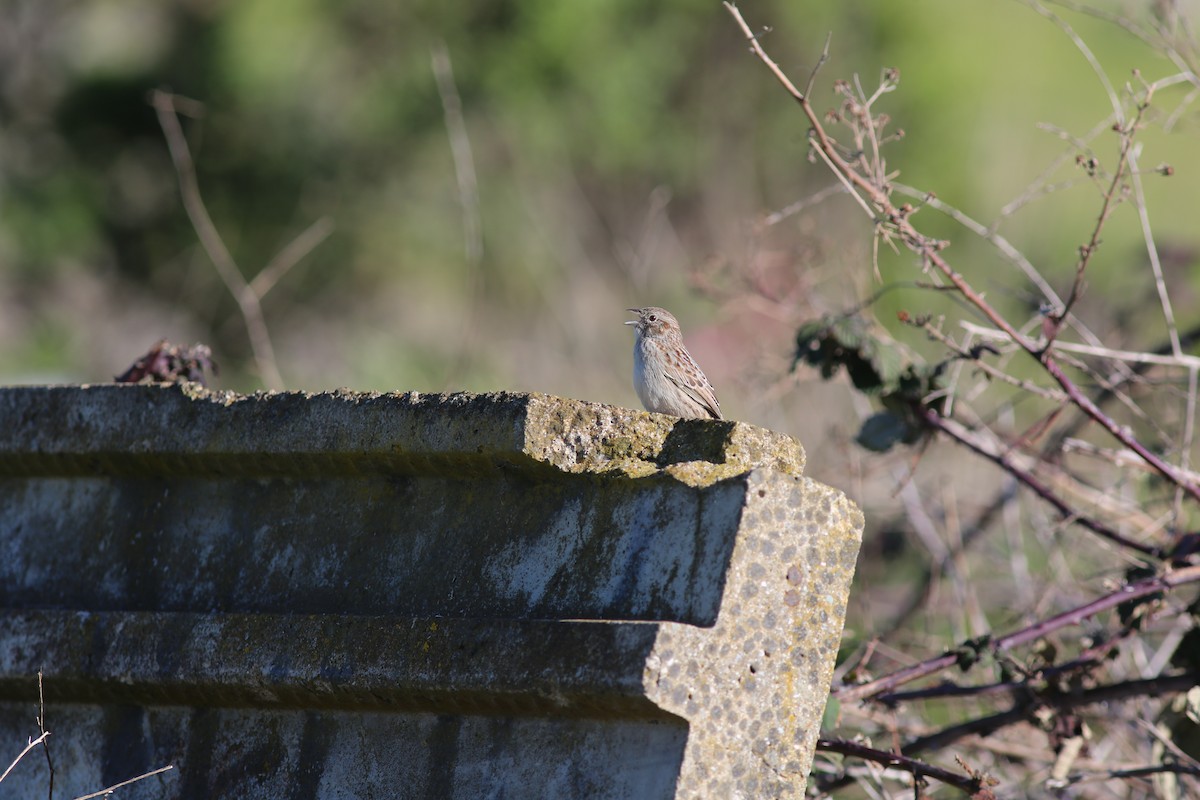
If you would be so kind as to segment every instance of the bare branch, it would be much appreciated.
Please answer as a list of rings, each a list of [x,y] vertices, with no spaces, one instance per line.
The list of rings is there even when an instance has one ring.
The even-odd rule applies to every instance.
[[[1159,774],[1170,773],[1200,776],[1200,767],[1190,764],[1183,764],[1176,762],[1165,763],[1140,767],[1104,770],[1096,772],[1080,773],[1071,774],[1059,781],[1054,782],[1049,788],[1061,788],[1082,783],[1107,781],[1114,779],[1149,777]]]
[[[164,134],[178,178],[183,204],[203,247],[228,290],[238,304],[250,341],[260,375],[267,387],[274,390],[283,390],[284,382],[277,368],[274,352],[258,297],[248,285],[208,213],[200,192],[193,159],[177,115],[174,95],[156,89],[151,94],[151,101]]]
[[[30,739],[27,745],[0,776],[0,782],[2,782],[28,752],[35,748],[39,744],[43,743],[50,734],[50,732],[45,732],[35,739]]]
[[[830,47],[832,39],[832,30],[827,35],[826,41],[817,63],[812,70],[804,92],[804,96],[810,96],[817,75],[820,69],[829,60]]]
[[[985,775],[974,776],[954,772],[899,754],[881,750],[848,740],[822,738],[817,740],[816,750],[835,753],[863,759],[889,767],[898,768],[910,773],[917,779],[928,777],[959,789],[973,796],[998,782]]]
[[[1073,509],[1030,471],[1018,464],[1011,450],[999,448],[975,435],[954,420],[944,418],[931,409],[917,409],[916,411],[926,423],[964,445],[969,449],[999,466],[1056,509],[1066,521],[1079,525],[1114,543],[1151,557],[1161,557],[1162,552],[1160,548],[1132,540],[1106,525]]]
[[[449,53],[444,41],[438,39],[431,47],[431,64],[443,108],[459,190],[459,198],[463,216],[466,262],[473,267],[477,266],[482,258],[483,242],[479,205],[478,186],[472,150],[462,111],[462,105],[455,81]]]
[[[328,217],[321,217],[302,232],[277,253],[249,284],[249,290],[256,297],[261,300],[286,273],[320,244],[333,232],[334,226],[332,219]]]
[[[1054,349],[1078,354],[1134,363],[1159,365],[1192,369],[1200,368],[1200,357],[1185,354],[1175,355],[1164,353],[1134,351],[1068,342],[1057,341]],[[961,324],[963,328],[979,335],[994,339],[1011,340],[1006,332],[964,321]]]
[[[1078,389],[1053,358],[1049,346],[1044,346],[1024,335],[990,304],[939,254],[946,244],[917,232],[910,219],[911,207],[897,208],[891,201],[887,188],[876,185],[843,158],[838,148],[825,131],[820,119],[805,96],[799,92],[774,61],[769,58],[736,7],[726,1],[726,7],[747,36],[752,50],[799,104],[811,125],[810,137],[822,158],[839,179],[852,185],[867,211],[880,230],[892,230],[911,251],[939,272],[994,325],[1003,331],[1054,378],[1076,406],[1100,425],[1119,442],[1136,453],[1166,479],[1179,486],[1195,500],[1200,501],[1200,486],[1187,480],[1177,469],[1160,458],[1139,442],[1129,430],[1119,425]],[[1077,267],[1077,285],[1061,311],[1069,314],[1090,255],[1096,246],[1102,224],[1098,223]],[[1145,106],[1143,102],[1133,123],[1126,128],[1122,140],[1122,164]],[[1112,205],[1111,198],[1106,198],[1100,221],[1106,219]],[[878,212],[874,213],[865,205],[868,201]]]
[[[1029,719],[1032,710],[1042,703],[1060,710],[1080,708],[1096,704],[1143,697],[1159,697],[1187,690],[1196,684],[1200,677],[1196,672],[1188,671],[1153,678],[1125,681],[1075,692],[1048,691],[1005,711],[973,719],[915,739],[903,748],[904,752],[911,754],[938,750],[972,734],[984,736]]]
[[[1130,33],[1155,49],[1162,48],[1179,70],[1187,75],[1187,79],[1200,88],[1200,77],[1196,76],[1196,66],[1164,37],[1153,33],[1134,23],[1126,17],[1082,3],[1071,0],[1050,0],[1053,4],[1101,19]]]
[[[130,779],[118,783],[96,792],[77,797],[73,800],[91,800],[94,798],[105,796],[110,794],[115,790],[150,777],[166,772],[173,769],[174,765],[169,765],[150,771]]]
[[[834,195],[847,191],[846,187],[841,183],[833,184],[764,217],[756,227],[761,230],[779,223],[805,209],[819,204]]]
[[[478,184],[471,144],[462,110],[462,103],[455,80],[450,55],[444,41],[438,39],[431,46],[431,65],[440,98],[454,166],[463,221],[465,259],[467,267],[468,293],[473,307],[463,328],[457,357],[442,376],[445,382],[450,383],[468,361],[478,329],[476,307],[480,299],[482,287],[481,267],[484,251]]]
[[[1085,619],[1124,603],[1200,580],[1200,566],[1190,566],[1130,584],[1090,602],[996,639],[986,646],[987,650],[996,655],[1039,639],[1062,628],[1077,625]],[[899,686],[956,665],[960,659],[960,653],[952,652],[928,660],[867,683],[840,687],[833,692],[834,696],[843,701],[862,699],[882,694]]]
[[[49,777],[48,784],[48,799],[52,800],[53,796],[55,773],[47,738],[49,734],[45,726],[45,708],[43,688],[43,674],[40,669],[37,674],[38,680],[39,711],[36,718],[42,741],[43,749],[46,759]]]

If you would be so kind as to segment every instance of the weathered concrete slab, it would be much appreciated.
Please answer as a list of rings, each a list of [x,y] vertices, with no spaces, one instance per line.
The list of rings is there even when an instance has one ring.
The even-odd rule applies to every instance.
[[[58,760],[55,792],[83,794],[167,762],[177,766],[130,797],[801,797],[833,668],[861,530],[862,516],[841,494],[802,477],[803,452],[795,440],[734,422],[695,422],[539,395],[233,395],[179,387],[107,386],[0,389],[0,488],[0,741],[23,742],[32,732],[36,671],[43,670],[54,745],[78,757]],[[32,758],[0,786],[0,798],[45,792],[44,760]]]
[[[196,385],[104,385],[89,386],[15,387],[4,389],[2,412],[12,425],[0,440],[0,474],[143,474],[160,477],[176,474],[253,475],[358,474],[369,471],[426,475],[444,470],[454,478],[466,477],[473,470],[551,468],[561,472],[642,476],[676,463],[705,462],[691,483],[703,483],[759,466],[800,474],[806,461],[801,445],[790,437],[731,421],[691,421],[532,393],[457,394],[301,393],[265,393],[249,396],[206,390]]]

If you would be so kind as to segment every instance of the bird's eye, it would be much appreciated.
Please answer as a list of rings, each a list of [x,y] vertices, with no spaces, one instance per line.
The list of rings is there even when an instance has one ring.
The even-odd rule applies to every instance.
[[[648,320],[651,322],[656,322],[657,320],[657,316],[652,314],[653,315],[649,315]]]

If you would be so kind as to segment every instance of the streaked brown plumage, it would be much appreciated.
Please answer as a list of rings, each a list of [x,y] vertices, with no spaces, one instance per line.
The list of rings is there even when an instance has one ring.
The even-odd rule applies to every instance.
[[[634,349],[634,363],[633,376],[635,389],[645,408],[649,411],[689,418],[701,418],[722,419],[719,403],[713,387],[684,345],[679,324],[674,316],[661,307],[628,308],[639,317],[624,324],[634,326],[636,337]]]

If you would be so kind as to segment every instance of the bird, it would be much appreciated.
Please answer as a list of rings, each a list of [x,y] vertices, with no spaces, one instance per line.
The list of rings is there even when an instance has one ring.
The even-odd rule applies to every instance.
[[[651,307],[626,309],[638,317],[624,324],[634,326],[635,336],[633,370],[634,387],[646,410],[686,418],[723,419],[714,389],[685,346],[679,324],[675,317],[663,308]]]

